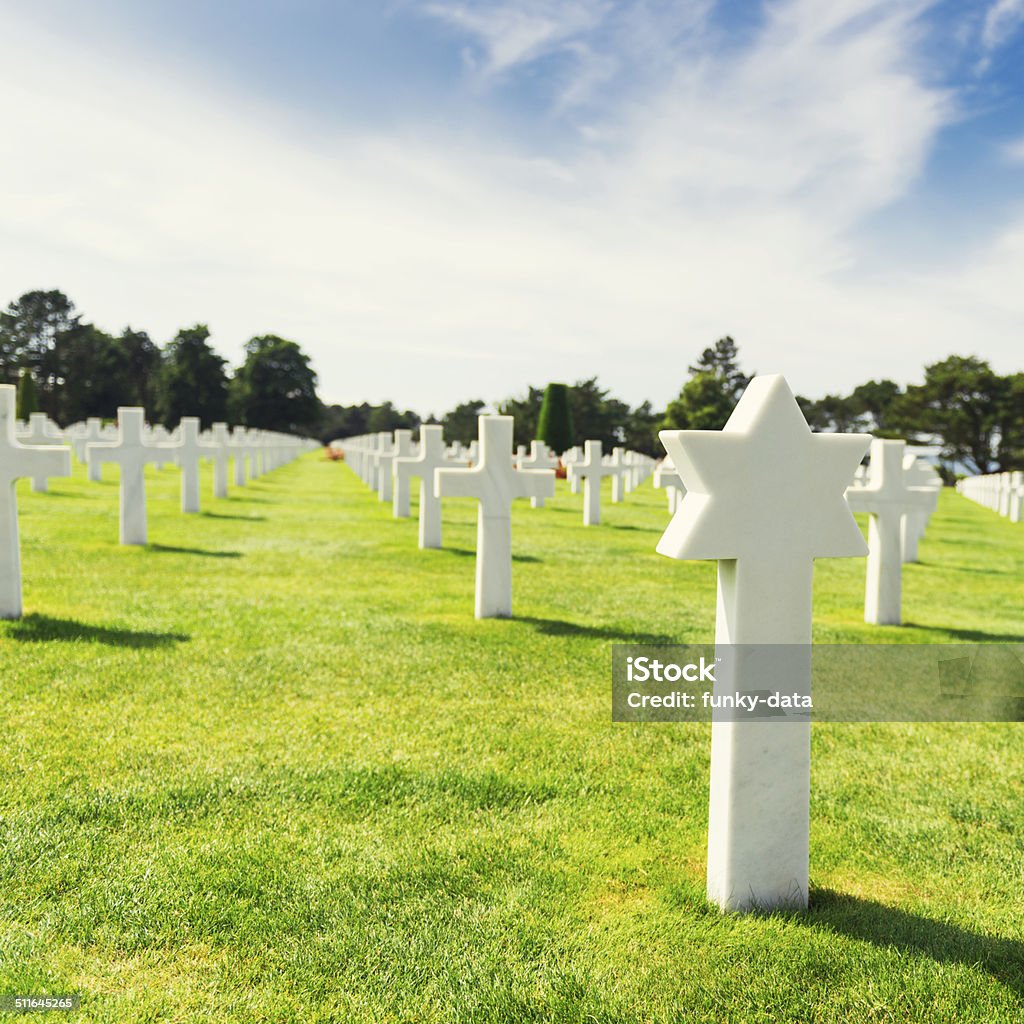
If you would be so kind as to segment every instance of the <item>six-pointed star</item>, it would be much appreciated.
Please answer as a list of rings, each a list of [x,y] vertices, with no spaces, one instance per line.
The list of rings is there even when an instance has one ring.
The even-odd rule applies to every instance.
[[[783,375],[772,375],[753,378],[722,431],[662,431],[659,436],[688,492],[657,546],[657,552],[678,559],[755,559],[771,550],[784,552],[788,560],[865,555],[868,549],[843,495],[872,438],[866,434],[812,434]]]

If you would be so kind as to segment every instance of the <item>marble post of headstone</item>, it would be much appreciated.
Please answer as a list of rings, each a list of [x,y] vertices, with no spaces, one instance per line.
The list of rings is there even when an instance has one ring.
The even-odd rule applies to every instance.
[[[870,446],[869,482],[865,487],[848,488],[846,496],[851,510],[870,513],[865,600],[865,621],[870,624],[901,625],[901,594],[903,557],[901,520],[908,512],[929,506],[935,497],[924,489],[907,487],[904,480],[903,462],[906,441],[875,439]]]
[[[901,524],[901,543],[902,559],[904,563],[915,563],[919,560],[918,545],[925,532],[928,523],[937,508],[938,497],[942,487],[941,478],[932,467],[912,453],[906,452],[903,459],[904,481],[908,487],[919,488],[927,492],[930,497],[928,503],[912,509],[903,517]]]
[[[771,691],[810,693],[813,559],[865,555],[866,545],[842,494],[868,444],[868,436],[811,432],[783,376],[757,376],[751,381],[722,431],[661,431],[660,438],[688,491],[657,547],[659,553],[678,559],[710,559],[719,562],[715,645],[785,645],[778,658],[726,657],[716,678],[715,693]],[[808,900],[809,844],[810,720],[715,720],[712,724],[707,897],[724,910],[805,908]]]
[[[397,472],[397,463],[399,459],[411,458],[413,454],[412,431],[405,429],[396,429],[394,433],[394,450],[390,460],[391,464],[392,488],[392,510],[394,518],[408,518],[410,514],[410,479],[406,474],[400,478]]]
[[[1022,505],[1024,505],[1024,472],[1018,471],[1012,471],[1010,477],[1010,497],[1008,513],[1009,521],[1013,523],[1021,523],[1022,515]]]
[[[214,466],[213,493],[215,498],[226,498],[228,494],[228,462],[230,455],[230,436],[227,424],[223,422],[214,422],[211,428],[212,443],[210,447]]]
[[[436,469],[435,474],[435,492],[438,497],[474,497],[479,501],[477,538],[475,618],[510,617],[512,612],[511,503],[516,498],[537,496],[554,497],[554,470],[516,470],[512,463],[513,417],[481,415],[479,419],[479,460],[469,469]]]
[[[444,443],[442,426],[434,424],[422,424],[420,428],[419,452],[414,456],[396,458],[394,462],[395,487],[400,483],[408,489],[411,485],[411,479],[417,476],[420,480],[419,505],[419,548],[424,549],[439,549],[442,545],[441,504],[434,487],[434,471],[439,468],[459,468],[467,465],[466,460],[449,457]]]
[[[16,487],[16,481],[21,478],[67,476],[71,474],[70,449],[47,446],[27,446],[17,440],[15,426],[16,398],[16,385],[0,385],[0,486],[3,490],[0,500],[0,618],[15,619],[22,615],[22,585]]]
[[[245,486],[247,481],[246,464],[247,447],[246,428],[237,425],[232,431],[230,445],[233,457],[234,475],[234,484],[239,487]]]
[[[162,470],[169,465],[175,465],[175,455],[174,448],[178,439],[177,433],[169,430],[162,424],[157,424],[150,430],[147,443],[156,449],[159,454],[158,458],[154,463],[157,469]]]
[[[672,462],[670,457],[666,456],[657,466],[654,473],[654,487],[659,488],[665,488],[668,496],[668,510],[670,514],[674,514],[685,496],[686,490]]]
[[[376,454],[376,488],[379,502],[393,502],[393,475],[392,464],[396,453],[395,438],[391,431],[381,434],[381,441]]]
[[[559,464],[558,458],[552,454],[543,440],[532,440],[528,456],[523,448],[523,451],[518,460],[518,468],[532,470],[547,469],[556,470]],[[538,495],[531,497],[531,507],[540,508],[544,506],[544,496]]]
[[[167,451],[144,442],[144,409],[136,407],[118,407],[119,436],[117,442],[90,444],[87,449],[89,464],[113,462],[120,466],[120,544],[125,545],[146,545],[147,531],[144,472],[146,463],[168,462]]]
[[[611,497],[612,503],[619,503],[624,500],[625,486],[625,478],[629,470],[625,457],[625,449],[617,446],[613,448],[611,455],[606,464],[613,470],[612,481],[612,492]]]
[[[579,446],[574,446],[562,455],[562,462],[566,469],[566,478],[569,484],[570,489],[570,493],[575,494],[579,493],[579,486],[580,480],[570,472],[571,465],[581,459],[583,454],[583,449]]]
[[[212,454],[212,446],[202,442],[200,438],[200,421],[198,417],[182,417],[178,426],[178,440],[170,446],[174,452],[175,460],[181,471],[181,512],[188,514],[195,514],[200,512],[200,459]]]
[[[88,458],[88,445],[104,441],[104,434],[101,420],[97,417],[91,417],[86,420],[85,431],[82,444],[76,454],[80,462],[87,465],[87,475],[89,482],[101,483],[102,464],[98,463],[92,463]]]
[[[19,438],[23,444],[33,447],[55,447],[64,445],[64,441],[55,425],[51,423],[46,413],[40,412],[31,412],[25,430]],[[44,468],[40,465],[40,473],[32,477],[31,490],[37,493],[46,493],[48,489],[48,480]]]
[[[601,442],[597,440],[587,440],[584,446],[584,456],[569,465],[568,474],[571,481],[582,479],[584,483],[583,526],[597,525],[600,523],[601,503],[601,481],[604,476],[616,474],[617,470],[605,464],[601,454]]]

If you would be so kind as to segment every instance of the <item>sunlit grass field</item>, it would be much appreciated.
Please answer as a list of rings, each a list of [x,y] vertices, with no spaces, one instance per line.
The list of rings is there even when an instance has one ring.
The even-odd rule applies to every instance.
[[[1024,1020],[1024,724],[814,725],[810,912],[726,917],[704,903],[709,726],[611,723],[610,653],[613,642],[709,641],[714,634],[714,565],[670,561],[653,552],[667,518],[664,495],[647,483],[620,506],[604,502],[602,527],[582,528],[581,500],[560,483],[557,498],[541,511],[518,502],[514,514],[514,620],[473,620],[475,504],[445,501],[445,550],[418,551],[415,518],[397,522],[346,466],[313,453],[215,502],[206,476],[203,515],[178,513],[178,471],[149,469],[150,547],[118,547],[116,470],[92,485],[81,468],[40,496],[19,485],[26,618],[0,626],[4,686],[0,994],[80,993],[82,1021],[418,1021],[713,1022],[1006,1021]],[[1024,529],[947,492],[904,582],[905,628],[863,624],[864,560],[821,561],[816,569],[815,640],[953,643],[1024,640]]]

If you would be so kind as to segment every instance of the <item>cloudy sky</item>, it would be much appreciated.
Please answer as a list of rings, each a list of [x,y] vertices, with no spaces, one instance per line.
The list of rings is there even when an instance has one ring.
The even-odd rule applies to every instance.
[[[327,401],[381,401],[438,413],[466,398],[500,399],[536,384],[595,375],[629,402],[672,398],[697,352],[724,333],[735,336],[749,370],[786,373],[797,390],[816,396],[880,375],[913,382],[924,363],[954,352],[980,354],[1004,372],[1024,367],[1024,0],[784,0],[763,4],[729,0],[61,0],[0,0],[0,278],[3,303],[32,288],[62,288],[88,318],[110,331],[131,323],[164,343],[180,326],[206,321],[219,351],[233,361],[252,334],[274,332],[297,340],[312,355]]]

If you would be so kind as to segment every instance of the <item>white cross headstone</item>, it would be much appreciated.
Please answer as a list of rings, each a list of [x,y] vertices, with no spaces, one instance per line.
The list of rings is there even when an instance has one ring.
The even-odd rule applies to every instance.
[[[908,487],[904,480],[903,462],[905,441],[876,439],[870,445],[869,481],[866,486],[847,490],[847,499],[852,510],[870,513],[865,601],[865,622],[873,624],[898,626],[901,622],[902,549],[901,522],[904,515],[916,509],[928,508],[935,496],[926,489]]]
[[[571,465],[582,458],[583,454],[582,448],[578,446],[574,446],[562,455],[562,461],[566,469],[566,475],[570,488],[570,493],[575,494],[579,493],[579,486],[580,478],[573,475],[570,471]]]
[[[419,512],[419,548],[424,549],[436,549],[442,546],[442,525],[440,500],[434,489],[434,470],[442,467],[455,468],[465,466],[467,461],[447,456],[441,425],[425,424],[420,426],[420,441],[418,455],[396,458],[394,462],[395,487],[410,488],[412,478],[420,477]]]
[[[617,470],[604,463],[601,454],[601,442],[597,440],[587,440],[584,446],[584,456],[569,464],[568,473],[570,481],[584,480],[583,526],[596,525],[600,524],[601,500],[601,477],[617,474]]]
[[[233,456],[234,474],[234,482],[237,487],[245,486],[247,481],[246,466],[247,447],[246,428],[237,425],[232,432],[230,444]]]
[[[913,508],[903,518],[901,525],[901,540],[902,558],[905,564],[919,561],[918,544],[924,534],[928,523],[937,506],[939,494],[942,488],[941,478],[933,468],[912,453],[906,452],[903,459],[904,481],[909,487],[922,489],[928,492],[929,496],[928,504]]]
[[[399,459],[412,458],[412,431],[405,429],[396,429],[394,433],[394,450],[390,460],[391,465],[393,513],[393,518],[406,518],[410,516],[410,478],[406,475],[399,477],[396,467]]]
[[[659,488],[665,488],[668,496],[668,511],[674,514],[685,495],[686,490],[670,458],[666,456],[654,471],[654,487]]]
[[[146,545],[147,531],[144,470],[147,463],[167,463],[167,450],[146,443],[144,436],[144,409],[136,407],[118,407],[118,441],[111,443],[88,444],[87,453],[90,465],[114,462],[120,466],[120,544],[125,545]]]
[[[88,446],[95,443],[99,443],[105,440],[105,430],[99,417],[89,417],[86,421],[82,442],[76,454],[80,462],[87,465],[87,475],[90,482],[101,482],[101,467],[100,463],[92,464],[88,458]]]
[[[619,503],[624,500],[625,486],[625,479],[630,470],[625,458],[624,447],[614,447],[611,455],[606,464],[614,471],[612,478],[612,492],[611,497],[612,503]]]
[[[469,469],[440,468],[435,471],[435,492],[438,497],[473,497],[479,500],[477,537],[475,614],[477,618],[509,617],[512,609],[511,503],[516,498],[537,496],[550,497],[554,496],[554,472],[550,470],[515,470],[512,460],[513,418],[509,416],[483,416],[479,417],[479,460]]]
[[[40,412],[31,412],[25,430],[19,438],[21,442],[27,445],[37,447],[54,447],[64,445],[64,441],[55,425],[51,423],[46,413]],[[48,478],[42,466],[40,472],[32,477],[31,490],[37,493],[46,493],[48,489]]]
[[[214,422],[211,427],[212,449],[211,453],[214,465],[214,473],[213,492],[215,498],[226,498],[228,494],[228,462],[230,454],[230,436],[227,424],[223,422]]]
[[[178,439],[177,432],[172,432],[162,424],[157,424],[151,428],[147,442],[158,451],[159,457],[154,463],[158,469],[162,470],[168,466],[175,464],[174,454],[172,448]]]
[[[22,587],[16,489],[16,480],[26,477],[71,475],[70,451],[65,448],[27,446],[17,440],[15,431],[16,387],[12,385],[0,385],[0,488],[4,489],[0,497],[0,618],[11,619],[19,618],[22,613]]]
[[[556,470],[559,464],[559,460],[548,448],[545,442],[541,440],[532,440],[528,456],[525,452],[518,459],[518,468],[531,470],[544,469]],[[540,508],[544,506],[544,496],[531,496],[531,507]]]
[[[182,417],[178,426],[178,440],[169,446],[181,471],[181,512],[189,514],[200,513],[200,459],[212,454],[212,446],[202,442],[200,438],[200,419],[196,417]]]
[[[815,558],[865,555],[866,546],[842,494],[869,442],[867,435],[812,434],[783,376],[758,376],[751,381],[722,431],[662,431],[660,437],[688,491],[656,549],[662,554],[678,559],[712,559],[718,562],[716,645],[792,645],[793,656],[780,659],[784,673],[753,658],[726,658],[729,670],[716,675],[715,693],[772,690],[809,693],[813,563]],[[810,721],[717,721],[712,723],[707,892],[709,899],[728,911],[806,906],[808,901],[810,740]]]

